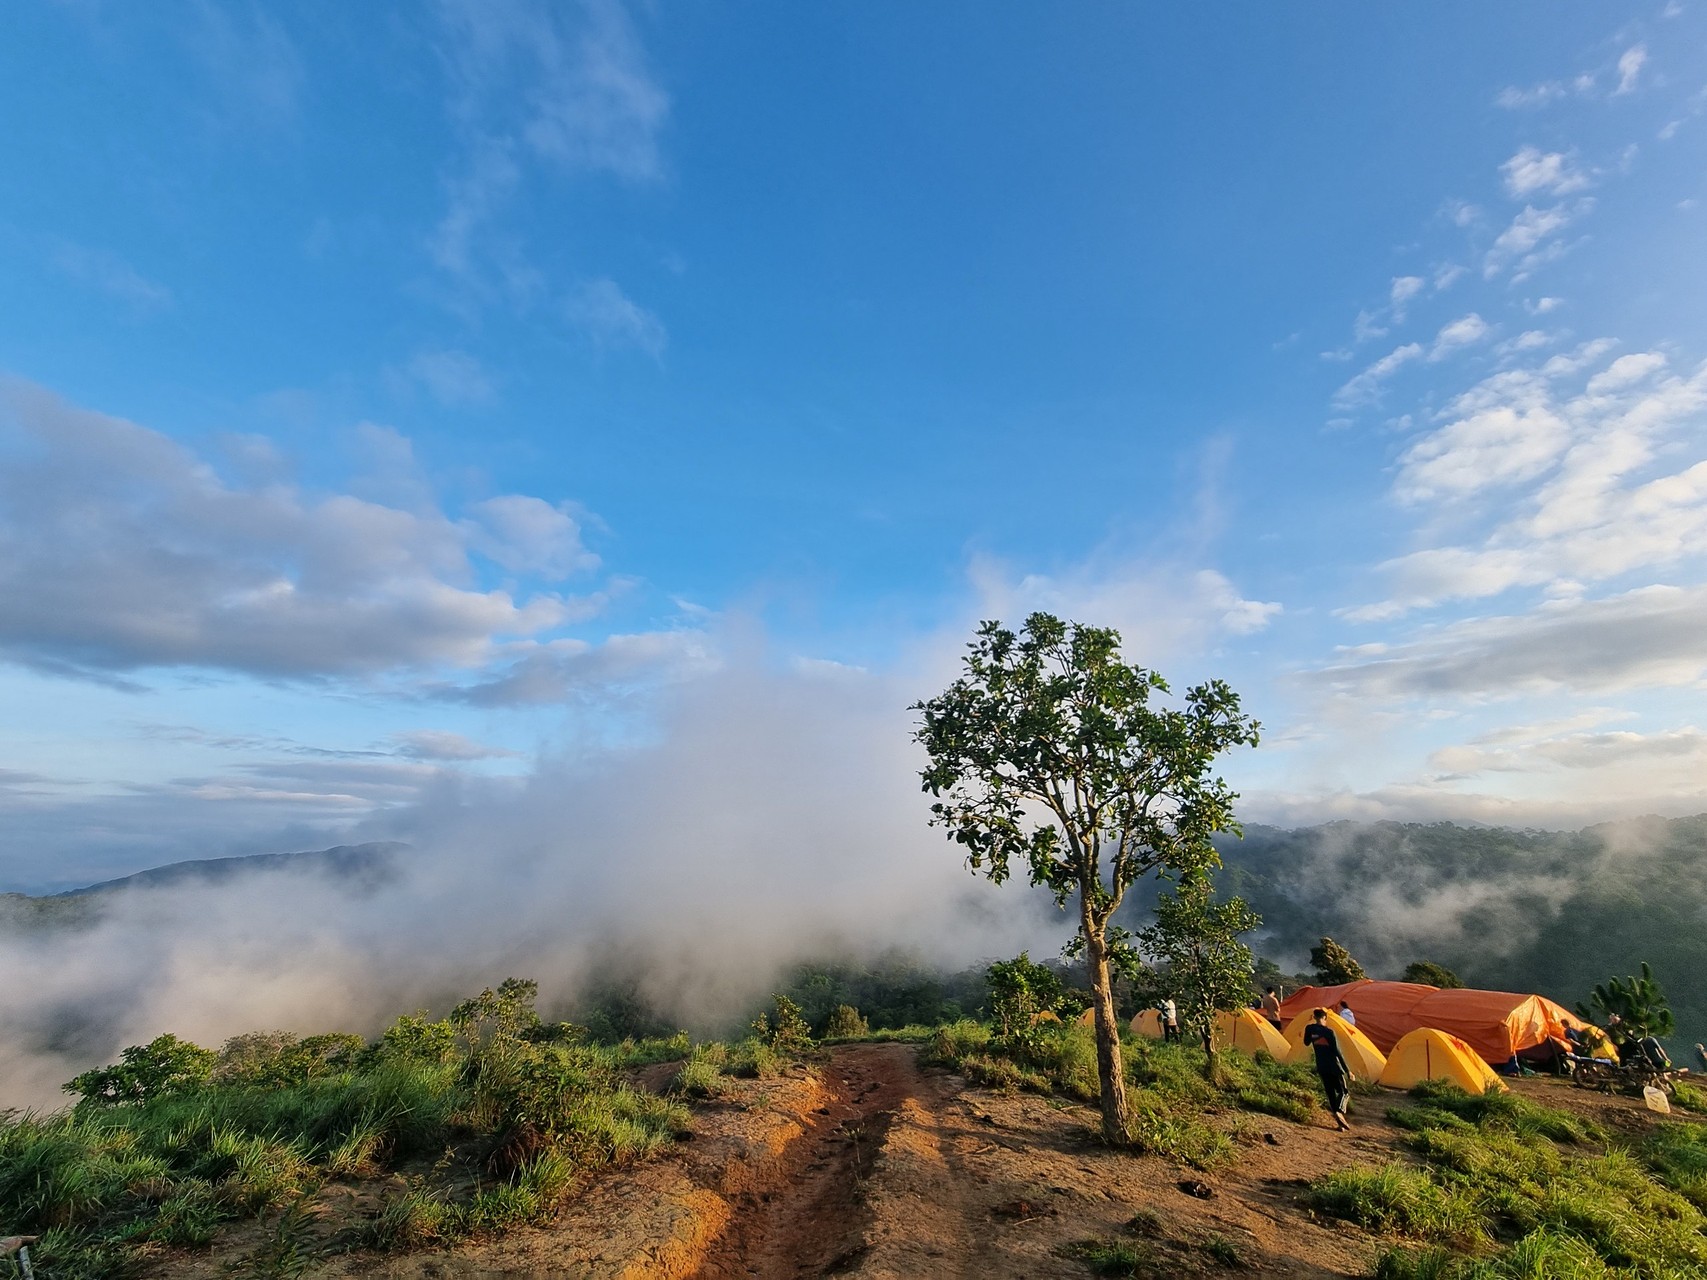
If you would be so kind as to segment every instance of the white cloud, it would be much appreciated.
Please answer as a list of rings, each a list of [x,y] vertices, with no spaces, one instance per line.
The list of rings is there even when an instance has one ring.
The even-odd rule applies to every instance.
[[[661,358],[667,343],[667,331],[657,316],[629,298],[615,282],[609,279],[598,279],[585,283],[564,303],[564,312],[569,321],[602,349],[634,348],[644,352],[656,360]]]
[[[1593,209],[1593,200],[1585,197],[1569,206],[1562,204],[1546,208],[1525,207],[1500,234],[1484,258],[1483,273],[1485,278],[1492,278],[1509,267],[1516,266],[1515,279],[1520,279],[1548,259],[1542,245],[1577,218]]]
[[[1545,296],[1534,300],[1525,300],[1524,306],[1530,315],[1537,316],[1548,314],[1563,305],[1563,300],[1557,297]]]
[[[1396,310],[1415,297],[1423,290],[1425,283],[1420,276],[1403,276],[1393,278],[1390,289],[1390,303]]]
[[[0,656],[31,666],[87,676],[157,667],[204,667],[275,678],[373,676],[424,668],[481,666],[505,638],[537,636],[576,615],[577,603],[543,591],[526,596],[481,586],[475,556],[559,568],[577,557],[561,512],[545,517],[528,498],[496,499],[471,511],[472,526],[460,524],[432,505],[411,476],[392,485],[409,503],[395,506],[342,493],[311,495],[278,481],[230,484],[205,460],[157,431],[67,404],[40,387],[15,382],[0,393],[0,595]]]
[[[1548,359],[1537,369],[1501,370],[1462,395],[1449,408],[1454,420],[1413,444],[1401,459],[1394,497],[1409,503],[1470,496],[1492,488],[1539,481],[1476,543],[1419,550],[1381,566],[1397,590],[1388,600],[1346,612],[1350,617],[1371,621],[1447,600],[1486,597],[1520,586],[1597,582],[1696,555],[1707,539],[1707,461],[1700,461],[1700,419],[1707,406],[1707,364],[1688,375],[1667,374],[1659,352],[1628,354],[1590,377],[1577,395],[1566,394],[1562,384],[1581,375],[1607,348],[1602,341]]]
[[[1640,76],[1648,58],[1647,50],[1644,44],[1637,44],[1626,51],[1618,60],[1617,68],[1619,75],[1618,85],[1613,91],[1614,96],[1629,94],[1637,88]]]
[[[553,582],[598,568],[599,558],[586,548],[582,540],[580,523],[565,504],[553,505],[536,497],[524,495],[504,495],[477,502],[470,507],[470,517],[461,523],[471,547],[511,572],[537,574]]]
[[[1428,357],[1429,361],[1439,361],[1458,349],[1481,342],[1490,333],[1490,327],[1477,313],[1470,313],[1443,326],[1439,331],[1429,350]]]
[[[1569,429],[1543,404],[1491,408],[1454,421],[1411,446],[1400,459],[1400,472],[1393,488],[1396,498],[1408,505],[1473,494],[1491,487],[1509,485],[1536,477],[1556,462],[1569,444]]]
[[[670,114],[670,99],[657,80],[626,9],[615,0],[554,3],[549,0],[441,0],[437,7],[444,36],[444,60],[452,78],[451,114],[461,140],[461,155],[446,176],[447,209],[427,243],[434,262],[480,302],[497,296],[526,304],[545,289],[519,235],[500,230],[500,218],[533,167],[570,175],[605,175],[633,184],[655,183],[665,177],[660,138]]]
[[[173,295],[168,288],[146,278],[115,254],[61,240],[52,247],[50,261],[59,271],[74,281],[99,291],[139,312],[153,311],[171,305]]]
[[[1507,191],[1513,198],[1522,199],[1537,194],[1559,196],[1586,189],[1591,184],[1588,176],[1575,166],[1573,157],[1559,152],[1543,153],[1533,146],[1525,146],[1501,166]]]
[[[1405,365],[1423,357],[1424,349],[1419,343],[1409,343],[1395,349],[1369,366],[1342,385],[1333,395],[1333,404],[1338,408],[1350,408],[1375,403],[1380,397],[1382,383]]]
[[[462,762],[504,758],[517,758],[520,753],[504,748],[483,744],[453,731],[424,729],[399,732],[391,735],[399,754],[410,758],[427,761]]]
[[[450,407],[478,405],[490,402],[495,397],[495,387],[491,377],[477,358],[460,350],[426,350],[413,356],[406,367],[407,377],[425,388],[440,404]]]
[[[1470,619],[1424,632],[1407,641],[1351,653],[1302,677],[1307,685],[1361,698],[1395,700],[1458,697],[1481,699],[1559,690],[1597,695],[1640,688],[1693,686],[1707,674],[1707,587],[1650,586],[1599,600],[1560,600],[1525,614]]]
[[[627,11],[615,0],[588,0],[570,5],[542,0],[440,0],[439,11],[446,33],[446,55],[458,78],[454,113],[476,133],[513,139],[549,163],[568,171],[603,172],[631,181],[652,181],[663,175],[658,136],[669,119],[670,99],[655,77]]]

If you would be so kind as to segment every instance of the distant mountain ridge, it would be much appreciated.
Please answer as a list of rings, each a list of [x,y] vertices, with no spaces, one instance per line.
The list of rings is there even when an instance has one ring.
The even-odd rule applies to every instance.
[[[296,852],[235,856],[177,862],[56,894],[35,896],[18,893],[0,893],[0,925],[43,928],[93,923],[118,895],[234,883],[253,876],[282,871],[320,875],[362,894],[379,891],[399,877],[407,843],[382,841]]]
[[[336,879],[372,882],[372,888],[387,880],[396,869],[396,856],[410,847],[400,842],[369,842],[308,851],[234,856],[176,862],[51,896],[64,898],[137,889],[170,887],[191,883],[219,883],[251,873],[273,870],[313,871]]]

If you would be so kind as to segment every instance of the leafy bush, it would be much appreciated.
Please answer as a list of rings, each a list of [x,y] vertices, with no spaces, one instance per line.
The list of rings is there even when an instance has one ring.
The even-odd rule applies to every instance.
[[[779,1054],[798,1055],[809,1051],[813,1044],[810,1028],[799,1007],[786,995],[778,993],[773,996],[773,1008],[769,1015],[762,1013],[753,1021],[751,1028],[754,1036]]]
[[[217,1055],[211,1051],[167,1033],[144,1045],[125,1048],[118,1064],[85,1072],[63,1085],[65,1092],[82,1095],[79,1106],[100,1106],[139,1102],[194,1088],[209,1078]]]
[[[0,1114],[0,1220],[10,1229],[44,1236],[36,1253],[44,1275],[95,1278],[122,1275],[150,1248],[205,1244],[226,1219],[280,1211],[273,1230],[244,1265],[257,1275],[296,1275],[308,1263],[310,1194],[329,1178],[375,1175],[417,1157],[443,1153],[434,1187],[418,1181],[388,1200],[357,1242],[380,1248],[439,1242],[549,1216],[580,1169],[642,1156],[689,1129],[689,1113],[677,1102],[630,1090],[621,1072],[635,1063],[681,1057],[691,1049],[685,1036],[599,1048],[587,1045],[580,1028],[542,1022],[534,1011],[535,983],[511,979],[458,1005],[447,1018],[401,1017],[372,1046],[344,1033],[302,1037],[276,1031],[235,1037],[217,1054],[168,1036],[125,1050],[116,1065],[82,1074],[69,1086],[84,1097],[73,1109],[46,1116]],[[721,1047],[696,1059],[715,1076]],[[452,1191],[472,1180],[479,1189],[472,1197]],[[754,1052],[776,1062],[770,1046],[754,1044]]]
[[[836,1007],[826,1021],[823,1036],[825,1040],[863,1038],[869,1034],[870,1028],[866,1020],[854,1006],[844,1004]]]

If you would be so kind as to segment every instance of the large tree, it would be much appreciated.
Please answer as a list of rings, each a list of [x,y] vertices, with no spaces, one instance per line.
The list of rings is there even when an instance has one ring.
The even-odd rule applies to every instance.
[[[1076,899],[1081,944],[1093,994],[1104,1137],[1115,1144],[1129,1141],[1130,1125],[1111,976],[1111,951],[1125,945],[1109,924],[1129,888],[1141,877],[1162,870],[1181,877],[1217,863],[1211,836],[1236,827],[1231,808],[1236,795],[1211,771],[1216,757],[1234,745],[1256,743],[1258,725],[1241,712],[1238,696],[1221,680],[1209,680],[1188,690],[1181,706],[1152,705],[1169,687],[1159,674],[1122,660],[1118,632],[1033,613],[1018,635],[995,622],[983,622],[964,660],[964,672],[943,694],[914,706],[923,716],[917,738],[930,755],[922,786],[935,797],[932,821],[964,848],[970,869],[1000,884],[1017,860],[1033,884],[1048,887],[1061,907]]]

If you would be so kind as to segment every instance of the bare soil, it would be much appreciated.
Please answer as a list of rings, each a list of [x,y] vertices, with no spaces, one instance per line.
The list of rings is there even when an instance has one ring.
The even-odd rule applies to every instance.
[[[659,1158],[593,1175],[552,1225],[439,1251],[387,1257],[353,1253],[321,1262],[302,1273],[314,1277],[586,1277],[592,1280],[782,1280],[840,1276],[860,1280],[1032,1280],[1089,1275],[1070,1247],[1086,1240],[1123,1241],[1137,1248],[1155,1277],[1213,1275],[1232,1270],[1262,1278],[1367,1276],[1382,1242],[1369,1232],[1311,1215],[1300,1199],[1308,1182],[1335,1169],[1406,1158],[1384,1111],[1397,1096],[1357,1098],[1352,1133],[1337,1133],[1324,1115],[1304,1124],[1231,1110],[1213,1118],[1236,1142],[1236,1159],[1217,1174],[1203,1174],[1164,1159],[1116,1152],[1100,1144],[1095,1109],[1031,1095],[991,1093],[944,1072],[920,1068],[913,1045],[874,1043],[838,1047],[818,1069],[793,1068],[778,1080],[733,1082],[728,1097],[696,1108],[696,1134]],[[151,1274],[191,1280],[254,1273],[269,1225],[249,1223],[229,1228],[210,1251],[163,1256]],[[1514,1086],[1538,1101],[1579,1112],[1610,1130],[1636,1136],[1662,1121],[1635,1099],[1590,1094],[1546,1079]],[[318,1197],[325,1212],[320,1236],[374,1211],[383,1186],[330,1187]],[[657,1070],[645,1083],[661,1088],[672,1073]]]

